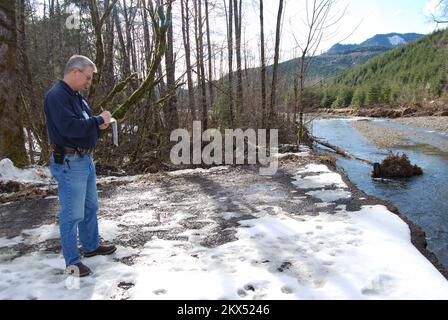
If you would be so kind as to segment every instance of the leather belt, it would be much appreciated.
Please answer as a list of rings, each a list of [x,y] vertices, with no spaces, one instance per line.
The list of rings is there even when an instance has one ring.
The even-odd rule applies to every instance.
[[[95,150],[92,148],[80,148],[64,147],[64,154],[90,154]],[[53,152],[54,151],[56,150],[56,146],[55,144],[51,144],[51,148]]]

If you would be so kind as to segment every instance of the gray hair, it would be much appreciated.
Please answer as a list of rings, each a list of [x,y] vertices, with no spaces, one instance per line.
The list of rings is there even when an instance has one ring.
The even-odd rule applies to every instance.
[[[66,64],[64,71],[64,75],[68,74],[72,69],[78,69],[81,71],[83,71],[90,66],[91,67],[93,68],[94,73],[96,73],[97,69],[94,63],[88,58],[84,56],[80,55],[75,55],[70,58]]]

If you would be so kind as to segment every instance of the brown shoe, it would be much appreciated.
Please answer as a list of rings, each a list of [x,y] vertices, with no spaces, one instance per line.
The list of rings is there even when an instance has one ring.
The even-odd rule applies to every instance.
[[[66,273],[75,277],[84,277],[89,275],[92,273],[91,269],[87,267],[87,266],[80,262],[72,265],[68,265],[66,268]]]
[[[86,252],[84,253],[84,257],[92,257],[98,255],[109,255],[115,252],[116,251],[116,247],[114,245],[108,246],[104,246],[100,245],[95,251],[90,252]]]

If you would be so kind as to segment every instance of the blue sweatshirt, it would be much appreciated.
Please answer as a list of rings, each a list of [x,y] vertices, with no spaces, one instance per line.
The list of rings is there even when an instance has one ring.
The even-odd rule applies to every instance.
[[[90,108],[85,98],[78,92],[73,91],[63,80],[59,80],[48,92],[45,99],[44,109],[46,117],[46,123],[51,143],[61,146],[76,148],[94,148],[100,133],[99,125],[104,124],[104,119],[100,116],[94,117]]]

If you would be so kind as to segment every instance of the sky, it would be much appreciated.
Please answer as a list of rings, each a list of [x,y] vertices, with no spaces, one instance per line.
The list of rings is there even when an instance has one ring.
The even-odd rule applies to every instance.
[[[338,17],[342,18],[326,32],[315,54],[323,53],[337,43],[360,43],[377,34],[384,34],[393,32],[402,33],[418,33],[427,34],[435,30],[436,26],[431,22],[430,14],[436,12],[439,0],[396,0],[392,1],[384,0],[334,0],[334,5],[330,13],[331,21]],[[306,15],[306,0],[284,0],[285,4],[281,43],[280,62],[297,57],[299,53],[297,44],[303,44],[306,32],[306,27],[304,23]],[[248,67],[258,67],[260,63],[259,52],[260,33],[259,20],[259,0],[243,0],[243,42],[248,50],[247,54],[249,62]],[[210,1],[211,17],[211,35],[216,54],[215,73],[222,69],[219,65],[221,50],[224,58],[226,57],[226,29],[224,7],[224,0]],[[264,0],[266,55],[269,64],[273,63],[276,20],[279,0]],[[180,76],[184,71],[182,67],[184,57],[181,26],[179,1],[176,1],[173,9],[174,21],[175,46],[176,56],[180,63],[176,71]],[[125,0],[130,4],[131,0]]]
[[[291,190],[292,199],[280,199],[299,203],[309,196],[321,199],[320,207],[322,211],[317,214],[296,215],[277,206],[278,194],[272,190],[272,180],[259,181],[258,189],[247,189],[247,193],[227,192],[203,197],[192,191],[187,202],[173,204],[165,195],[174,191],[160,185],[149,185],[145,192],[135,187],[138,177],[115,193],[100,199],[102,210],[99,216],[99,227],[103,240],[120,243],[117,252],[110,256],[99,256],[83,260],[95,273],[81,280],[64,274],[64,262],[61,254],[46,250],[48,242],[59,238],[58,223],[43,224],[24,230],[14,238],[0,238],[0,299],[168,299],[172,300],[259,299],[368,299],[448,299],[448,282],[422,254],[411,243],[409,227],[396,215],[381,205],[362,206],[359,211],[347,211],[346,205],[339,205],[335,214],[327,214],[324,208],[339,199],[354,197],[338,173],[330,171],[327,166],[310,163],[296,171],[290,178],[297,190]],[[195,187],[186,176],[198,175],[218,183],[230,173],[237,184],[246,177],[231,172],[231,167],[219,167],[216,176],[209,170],[187,170],[171,173],[170,186],[177,186],[176,192]],[[129,226],[137,228],[143,232],[184,229],[171,241],[154,236],[141,246],[126,246]],[[229,223],[228,232],[235,235],[236,239],[211,247],[202,245],[204,239],[218,229],[219,218],[224,220],[241,219],[237,224]],[[220,205],[229,202],[248,204],[235,212],[217,209]],[[16,251],[20,247],[34,246],[35,251],[24,254]],[[310,188],[305,197],[297,195],[300,188]],[[199,228],[184,228],[186,220],[193,225],[198,222]],[[306,150],[296,156],[305,157],[309,155]],[[39,201],[54,201],[55,195]],[[118,216],[107,215],[114,209]],[[250,220],[246,216],[245,210],[250,210]],[[185,208],[193,207],[194,214]],[[4,168],[0,173],[5,178]]]
[[[360,43],[377,34],[383,34],[395,32],[400,33],[418,33],[427,34],[435,30],[435,26],[430,19],[430,13],[436,12],[436,5],[439,0],[396,0],[392,1],[386,0],[337,0],[330,16],[342,16],[341,20],[328,32],[329,36],[323,38],[319,53],[327,50],[336,43]],[[306,29],[304,24],[305,0],[285,0],[284,27],[282,37],[282,60],[288,59],[296,47],[294,38],[299,39],[303,38]],[[272,40],[275,36],[275,28],[278,5],[278,0],[265,1],[265,27]],[[253,0],[251,9],[247,17],[252,23],[247,24],[248,34],[259,36],[258,19],[258,1]]]

